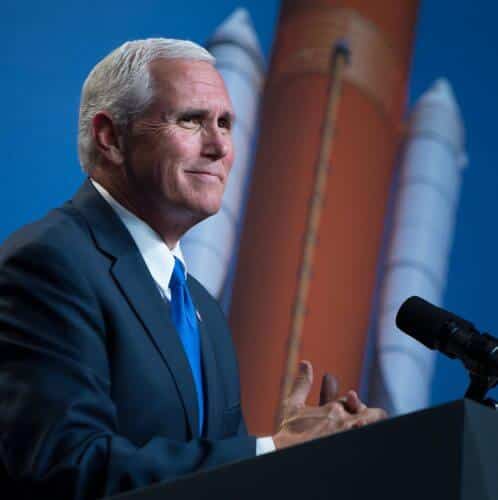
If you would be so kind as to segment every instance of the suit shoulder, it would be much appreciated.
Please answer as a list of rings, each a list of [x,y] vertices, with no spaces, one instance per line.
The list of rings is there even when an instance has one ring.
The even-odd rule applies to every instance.
[[[0,247],[0,262],[1,262],[13,255],[40,248],[49,249],[57,253],[71,255],[78,246],[78,242],[84,239],[91,237],[88,229],[84,221],[72,207],[70,203],[66,204],[58,208],[52,210],[40,219],[22,227],[9,236]]]

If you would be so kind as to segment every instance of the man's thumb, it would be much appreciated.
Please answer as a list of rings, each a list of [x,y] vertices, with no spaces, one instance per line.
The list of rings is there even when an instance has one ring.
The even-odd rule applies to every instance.
[[[313,378],[313,371],[311,363],[308,361],[300,361],[299,366],[298,373],[295,379],[293,386],[289,395],[288,400],[291,405],[304,405],[312,386]]]

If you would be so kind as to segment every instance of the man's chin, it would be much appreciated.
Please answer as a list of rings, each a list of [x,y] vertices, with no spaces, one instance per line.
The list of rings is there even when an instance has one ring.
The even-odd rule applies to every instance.
[[[203,200],[202,202],[196,203],[191,205],[191,212],[197,222],[201,221],[214,215],[220,211],[221,205],[221,200]]]
[[[203,219],[210,217],[218,213],[221,207],[221,203],[217,203],[219,204],[214,204],[207,206],[203,206],[199,208],[198,212],[200,217]]]

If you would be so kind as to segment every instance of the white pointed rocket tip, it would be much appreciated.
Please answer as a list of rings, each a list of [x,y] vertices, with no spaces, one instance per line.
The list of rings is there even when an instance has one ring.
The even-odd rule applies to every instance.
[[[444,137],[454,147],[457,152],[457,163],[460,168],[467,166],[468,160],[464,150],[465,132],[461,112],[451,85],[446,78],[438,78],[427,91],[422,94],[415,104],[412,115],[412,122],[414,127],[419,130],[430,130]]]
[[[456,114],[460,115],[460,111],[452,88],[449,82],[446,78],[438,78],[432,85],[420,98],[417,104],[417,106],[421,105],[438,103],[452,109]]]
[[[223,42],[233,42],[254,52],[259,58],[263,59],[262,51],[248,11],[244,8],[237,8],[231,15],[227,17],[223,23],[218,27],[212,37],[208,40],[207,47],[211,44]]]
[[[240,7],[236,9],[235,9],[231,15],[227,18],[226,23],[231,22],[251,23],[250,22],[250,17],[249,13],[246,8]]]
[[[452,109],[455,114],[462,125],[462,144],[464,140],[463,134],[464,136],[463,119],[453,89],[450,83],[446,78],[440,76],[434,83],[429,92],[432,92],[432,99],[437,100]],[[468,165],[468,158],[465,152],[462,150],[458,156],[458,166],[462,168]]]

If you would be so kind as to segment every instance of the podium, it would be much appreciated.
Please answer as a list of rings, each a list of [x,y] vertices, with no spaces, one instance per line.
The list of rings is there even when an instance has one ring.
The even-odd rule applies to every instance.
[[[239,500],[294,499],[329,500],[333,499],[432,500],[498,500],[498,413],[468,400],[459,400],[442,406],[387,420],[356,430],[350,431],[196,474],[172,482],[162,483],[111,498],[117,500],[235,499]]]

